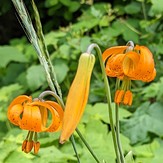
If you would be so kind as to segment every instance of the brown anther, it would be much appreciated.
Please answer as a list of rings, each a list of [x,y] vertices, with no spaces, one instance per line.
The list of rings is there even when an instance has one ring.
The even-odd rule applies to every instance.
[[[28,153],[32,150],[34,142],[33,144],[33,141],[27,141],[26,147],[24,152]]]
[[[27,143],[27,140],[24,140],[22,146],[22,151],[25,151]]]
[[[34,146],[33,144],[34,148],[34,154],[37,154],[40,148],[40,143],[38,142],[34,142]]]
[[[122,102],[124,94],[124,90],[117,90],[115,94],[114,102],[118,104],[120,104]]]
[[[123,100],[123,104],[125,105],[129,105],[129,107],[132,103],[132,92],[129,90],[128,89],[125,93]]]

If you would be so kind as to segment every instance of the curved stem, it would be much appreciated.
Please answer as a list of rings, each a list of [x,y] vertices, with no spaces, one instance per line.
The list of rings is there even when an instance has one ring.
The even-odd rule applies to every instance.
[[[109,116],[111,129],[112,135],[114,146],[115,151],[117,159],[117,162],[120,163],[121,163],[120,158],[119,151],[118,149],[116,135],[114,125],[112,111],[111,100],[111,96],[109,83],[105,72],[105,68],[102,58],[102,53],[98,45],[94,43],[90,45],[87,50],[87,53],[91,53],[94,48],[97,50],[98,57],[99,59],[102,72],[104,80],[106,95],[107,99],[108,107]]]
[[[98,163],[100,163],[99,159],[97,157],[91,148],[82,135],[78,129],[76,127],[76,131],[79,136],[89,151],[92,155],[96,161]]]
[[[75,152],[78,163],[80,163],[80,161],[78,153],[76,148],[76,144],[74,138],[74,137],[75,136],[71,135],[70,140],[72,144],[74,151]]]
[[[38,98],[38,99],[42,100],[45,96],[52,95],[57,101],[61,106],[63,109],[65,108],[62,98],[59,97],[55,92],[48,90],[49,91],[45,91],[40,94]]]
[[[61,106],[63,109],[64,111],[65,107],[65,106],[62,99],[55,93],[52,91],[45,91],[41,93],[38,98],[41,100],[43,100],[44,97],[50,95],[52,95],[57,101]],[[98,163],[100,163],[99,159],[97,157],[89,145],[80,132],[76,127],[76,131],[80,138],[83,142],[89,151],[97,162]],[[75,152],[78,162],[79,163],[80,163],[79,157],[76,149],[75,141],[73,135],[71,135],[70,140],[73,146],[73,148]]]

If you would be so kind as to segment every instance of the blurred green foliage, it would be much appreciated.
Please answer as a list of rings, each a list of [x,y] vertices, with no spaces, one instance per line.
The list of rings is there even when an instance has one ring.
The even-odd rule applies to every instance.
[[[45,34],[46,43],[56,72],[57,77],[63,93],[64,100],[66,99],[67,93],[76,71],[78,62],[79,55],[86,50],[89,44],[94,42],[98,44],[102,50],[115,45],[125,45],[127,41],[132,40],[137,44],[147,46],[153,53],[156,65],[157,73],[156,79],[151,83],[143,83],[139,81],[133,81],[132,86],[134,94],[134,99],[132,107],[120,108],[121,132],[122,141],[125,154],[132,151],[136,162],[151,163],[162,163],[163,159],[162,155],[163,149],[163,128],[162,130],[163,122],[163,59],[163,0],[128,0],[130,1],[120,0],[108,2],[104,0],[100,1],[85,0],[81,1],[73,0],[50,0],[40,1],[36,0],[42,23]],[[2,23],[0,30],[0,41],[3,45],[0,48],[0,86],[0,124],[1,128],[0,133],[0,147],[1,153],[0,158],[0,162],[7,163],[21,161],[19,162],[50,163],[73,163],[77,162],[70,142],[63,145],[58,144],[59,133],[55,134],[43,133],[39,134],[39,140],[41,143],[41,149],[38,155],[28,154],[21,153],[21,143],[25,137],[26,131],[22,131],[9,123],[6,116],[7,108],[12,99],[21,94],[31,95],[35,98],[41,92],[48,89],[44,72],[38,60],[35,50],[29,43],[21,29],[18,20],[15,29],[11,27],[12,22],[7,22],[6,15],[9,15],[9,19],[15,22],[16,18],[11,1],[7,0],[1,3],[0,8],[0,19]],[[82,133],[102,161],[103,158],[106,162],[115,163],[115,157],[107,112],[107,108],[101,72],[98,59],[96,63],[92,76],[89,102],[79,127]],[[79,154],[82,162],[86,163],[95,162],[81,141],[75,133],[75,137]],[[115,79],[109,79],[112,93],[114,93]],[[32,11],[29,0],[24,3],[29,7],[30,14],[32,17]],[[15,35],[16,28],[18,34]]]

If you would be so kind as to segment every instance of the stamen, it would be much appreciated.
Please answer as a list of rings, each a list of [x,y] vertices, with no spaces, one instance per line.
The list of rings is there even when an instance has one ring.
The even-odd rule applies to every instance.
[[[123,102],[124,105],[131,105],[132,103],[132,92],[129,90],[127,90],[124,95]]]

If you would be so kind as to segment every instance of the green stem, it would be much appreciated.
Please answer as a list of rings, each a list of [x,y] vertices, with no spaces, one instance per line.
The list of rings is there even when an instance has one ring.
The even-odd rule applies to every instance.
[[[145,5],[144,0],[142,2],[142,9],[145,21],[146,19],[147,21],[146,9]]]
[[[80,161],[79,156],[77,151],[75,142],[74,137],[75,136],[71,135],[70,140],[72,144],[74,151],[75,152],[78,163],[80,163]]]
[[[64,111],[65,107],[64,104],[61,98],[53,92],[51,91],[45,91],[41,93],[38,98],[41,100],[43,100],[44,97],[50,95],[52,95],[57,101],[61,106],[63,109]],[[89,145],[80,132],[76,127],[76,131],[80,138],[83,142],[94,158],[97,162],[98,163],[100,163],[99,159],[97,157]],[[80,163],[79,157],[75,146],[75,141],[73,135],[70,137],[70,140],[73,146],[74,152],[75,150],[76,156],[77,158],[79,163]]]
[[[125,163],[124,155],[123,152],[120,138],[120,134],[119,119],[119,105],[117,104],[115,104],[115,113],[116,117],[115,115],[116,119],[116,133],[117,143],[119,150],[121,161],[123,163]]]
[[[120,137],[120,133],[119,118],[119,105],[115,103],[115,112],[116,126],[116,133],[117,143],[119,150],[121,161],[123,163],[125,163],[125,161],[122,147]],[[117,78],[116,81],[115,92],[120,89],[120,79]]]
[[[112,111],[111,100],[111,96],[109,83],[106,75],[105,68],[102,58],[102,53],[98,45],[93,43],[93,44],[90,45],[87,50],[87,53],[91,53],[94,48],[98,51],[97,52],[100,63],[101,68],[104,80],[106,95],[107,99],[108,107],[109,116],[111,129],[112,135],[114,146],[115,151],[117,159],[117,162],[120,163],[121,163],[119,152],[117,144],[116,134],[114,126]]]
[[[80,138],[83,142],[89,151],[92,155],[96,161],[98,163],[100,163],[99,159],[97,157],[89,145],[86,141],[84,137],[82,135],[80,131],[76,128],[76,131]]]

